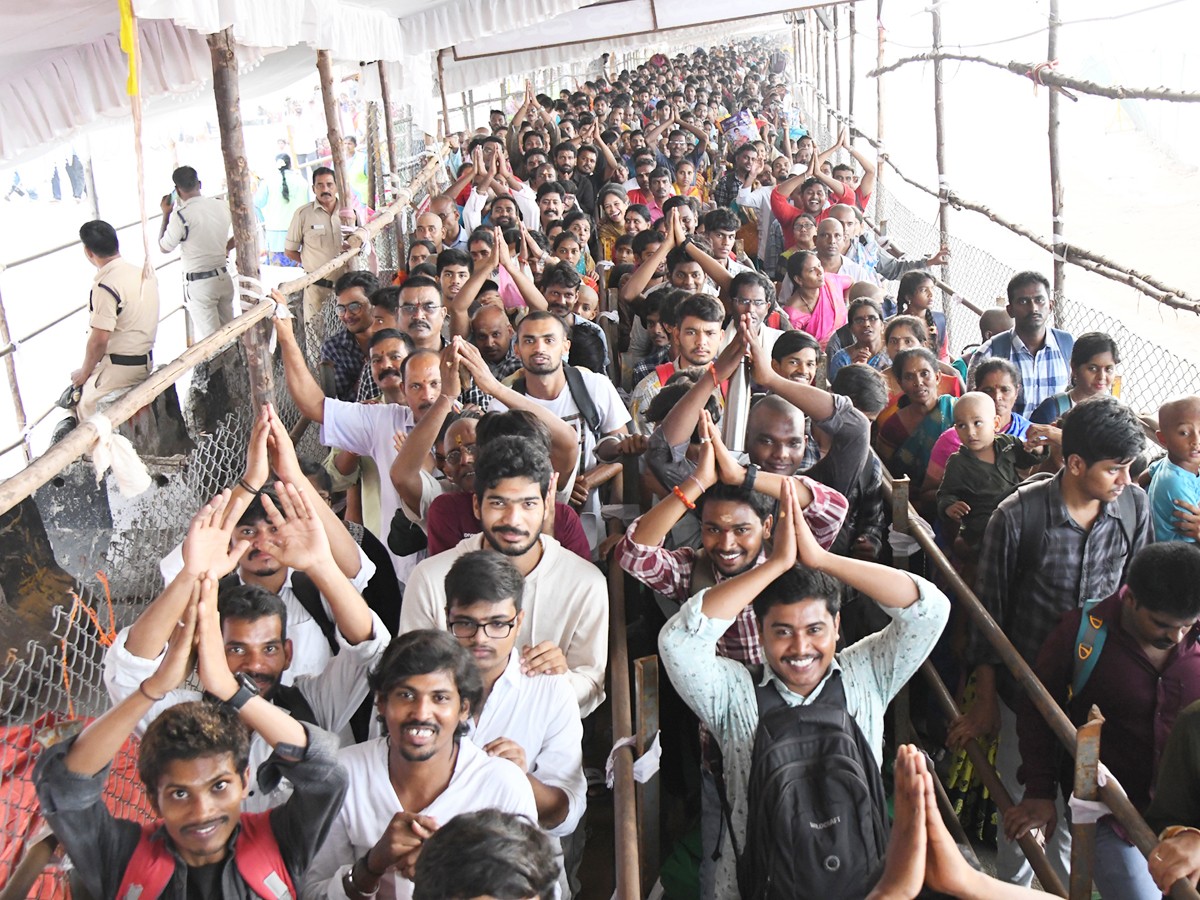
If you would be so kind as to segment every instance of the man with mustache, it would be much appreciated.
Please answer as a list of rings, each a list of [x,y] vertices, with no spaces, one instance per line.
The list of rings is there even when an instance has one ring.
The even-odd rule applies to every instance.
[[[244,688],[300,720],[335,733],[342,732],[367,694],[364,678],[383,652],[391,635],[336,564],[323,523],[324,506],[305,477],[294,483],[277,482],[278,506],[267,493],[260,496],[269,518],[270,540],[260,544],[274,565],[283,570],[303,570],[320,591],[331,611],[340,652],[318,671],[285,684],[283,678],[295,655],[288,636],[290,612],[278,595],[254,582],[222,585],[216,602],[225,664]],[[104,682],[115,705],[141,692],[160,667],[163,652],[193,600],[193,587],[205,578],[217,582],[258,542],[239,537],[238,519],[246,499],[224,491],[194,516],[183,549],[184,567],[133,625],[121,631],[104,655]],[[193,690],[173,687],[157,692],[136,725],[139,735],[168,708],[201,697]],[[262,811],[286,801],[292,787],[281,784],[265,789],[251,778],[241,805],[248,811]],[[249,747],[249,764],[252,776],[271,750],[256,738]]]
[[[480,709],[483,692],[480,671],[470,656],[445,629],[412,631],[394,639],[369,680],[385,735],[340,751],[339,760],[348,774],[347,796],[307,874],[303,897],[371,897],[383,888],[383,896],[404,900],[413,896],[412,875],[424,841],[458,814],[492,807],[537,821],[538,812],[529,779],[511,760],[488,754],[463,737],[468,731],[467,721]]]
[[[369,342],[372,371],[382,395],[382,403],[350,403],[326,397],[308,367],[290,321],[276,318],[275,323],[288,388],[301,413],[322,425],[322,444],[371,458],[379,473],[388,473],[397,453],[397,435],[406,436],[434,402],[440,392],[439,355],[434,350],[418,349],[408,354],[405,334],[387,328],[376,333]],[[384,541],[401,502],[389,478],[379,478],[379,519],[366,524]],[[399,553],[389,548],[399,581],[403,584],[419,556],[413,553]],[[405,297],[434,283],[431,279],[413,276],[401,288],[401,316],[403,322]],[[421,310],[408,314],[410,319],[429,320],[424,304],[434,302],[431,298],[423,301]],[[437,297],[436,287],[428,293]]]
[[[1134,555],[1124,587],[1111,596],[1066,613],[1042,645],[1034,668],[1038,678],[1078,727],[1084,725],[1094,704],[1103,710],[1110,739],[1101,744],[1101,761],[1115,775],[1139,812],[1146,813],[1164,744],[1180,712],[1200,697],[1200,551],[1194,544],[1170,542],[1146,545]],[[1049,836],[1068,823],[1058,821],[1054,801],[1060,790],[1069,797],[1073,782],[1070,764],[1050,727],[1026,696],[1017,706],[1017,730],[1023,763],[1018,775],[1025,787],[1024,798],[1004,815],[1005,831],[1013,839],[1036,827]],[[1094,880],[1103,896],[1156,899],[1161,895],[1149,873],[1145,856],[1116,832],[1107,816],[1097,824]],[[1086,664],[1079,660],[1085,645],[1090,652]]]
[[[345,796],[347,777],[336,761],[334,736],[290,717],[238,681],[225,662],[216,610],[216,580],[209,573],[186,586],[183,606],[170,616],[168,650],[136,689],[80,733],[45,750],[38,759],[35,776],[39,807],[77,865],[78,882],[89,896],[186,898],[292,896]],[[212,700],[178,703],[151,723],[138,747],[138,771],[157,819],[151,826],[113,816],[105,802],[105,781],[114,758],[153,705],[184,683],[191,673],[194,648],[198,680]],[[269,770],[288,779],[296,788],[284,806],[254,815],[240,809],[251,783],[248,727],[254,730],[254,740],[271,752]]]
[[[1008,283],[1006,311],[1013,321],[1013,328],[990,337],[974,354],[969,370],[968,387],[975,389],[975,370],[980,362],[992,356],[1009,359],[1021,372],[1021,392],[1013,411],[1027,417],[1046,398],[1069,389],[1072,376],[1069,363],[1075,339],[1070,333],[1047,325],[1054,309],[1048,279],[1039,273],[1028,271],[1016,274]]]
[[[297,209],[290,224],[285,241],[285,255],[302,266],[306,272],[313,272],[346,250],[361,246],[363,240],[356,234],[343,239],[343,225],[354,226],[358,224],[357,213],[351,208],[340,209],[335,173],[331,168],[322,166],[313,169],[313,190],[316,200]],[[342,266],[304,290],[304,308],[306,320],[316,316],[346,268]]]
[[[473,550],[490,549],[507,557],[525,578],[524,615],[517,638],[521,645],[522,670],[527,676],[564,673],[585,718],[602,702],[607,653],[608,596],[604,578],[596,568],[563,547],[555,538],[543,533],[552,469],[544,449],[516,437],[503,437],[491,442],[475,466],[474,511],[483,532],[463,539],[456,547],[425,559],[415,568],[406,589],[400,624],[401,633],[420,628],[447,629],[445,577],[456,560]]]

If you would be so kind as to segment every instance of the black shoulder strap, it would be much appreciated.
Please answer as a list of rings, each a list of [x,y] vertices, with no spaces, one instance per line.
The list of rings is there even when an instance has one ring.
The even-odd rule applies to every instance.
[[[288,712],[294,719],[320,727],[323,727],[322,723],[318,722],[314,711],[300,689],[294,685],[279,685],[274,696],[274,704]]]
[[[1116,500],[1117,504],[1120,524],[1128,553],[1132,554],[1134,534],[1137,524],[1137,507],[1131,484],[1129,489],[1123,490]]]
[[[332,653],[337,654],[339,648],[335,636],[335,626],[323,607],[319,590],[309,577],[303,573],[293,570],[291,578],[292,591],[301,605],[309,614],[320,628],[329,644]]]
[[[527,395],[527,386],[524,374],[515,379],[512,385],[512,389],[517,393],[521,395]]]
[[[1016,491],[1019,503],[1021,528],[1017,554],[1017,573],[1033,572],[1037,563],[1045,530],[1045,518],[1035,499],[1041,492],[1034,493],[1034,485],[1045,485],[1051,478],[1035,475],[1018,487]],[[1041,506],[1045,506],[1045,500],[1043,496]]]
[[[118,292],[109,286],[103,283],[98,283],[97,287],[101,288],[111,295],[116,302],[117,313],[119,316],[123,309],[122,299]],[[89,295],[89,310],[91,310],[91,300]]]
[[[601,425],[599,413],[579,371],[573,367],[564,363],[563,369],[569,391],[583,419],[597,438],[601,437]]]

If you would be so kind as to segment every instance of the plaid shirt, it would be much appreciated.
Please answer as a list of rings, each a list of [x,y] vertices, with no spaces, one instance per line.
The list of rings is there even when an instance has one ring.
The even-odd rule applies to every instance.
[[[1134,553],[1150,540],[1149,504],[1144,490],[1131,484],[1124,489],[1131,492],[1136,508],[1136,524],[1130,540],[1125,539],[1117,501],[1105,503],[1090,530],[1083,529],[1072,519],[1060,492],[1063,473],[1059,474],[1030,488],[1032,502],[1031,513],[1044,516],[1044,532],[1036,563],[1027,571],[1019,571],[1019,549],[1023,520],[1019,495],[1014,492],[1001,502],[989,521],[981,548],[976,586],[980,600],[1018,652],[1033,666],[1043,642],[1066,611],[1079,607],[1086,599],[1108,597],[1120,588]],[[1002,698],[1009,703],[1015,702],[1016,685],[985,636],[972,627],[966,659],[974,663],[995,665]]]
[[[374,400],[381,396],[381,392],[374,379],[371,369],[369,359],[364,364],[360,373],[358,382],[356,402],[366,402]]]
[[[653,547],[636,543],[630,536],[638,524],[635,520],[616,547],[616,559],[621,568],[652,589],[670,599],[682,603],[692,594],[690,589],[697,551],[689,546],[669,551],[660,545]],[[837,537],[848,510],[847,500],[840,493],[804,476],[795,476],[813,492],[813,501],[803,512],[816,540],[827,550]],[[758,628],[752,608],[748,606],[718,642],[718,653],[725,657],[743,662],[756,664],[764,662]],[[714,568],[717,583],[724,580],[720,572]],[[758,564],[765,559],[760,553]]]
[[[360,376],[367,361],[366,355],[359,346],[355,337],[343,328],[324,341],[321,350],[321,360],[332,363],[334,376],[336,399],[353,402],[357,399],[357,390]]]
[[[670,345],[652,350],[650,354],[636,363],[633,371],[632,384],[637,385],[648,375],[663,363],[671,361]]]
[[[488,363],[489,368],[494,376],[499,380],[503,381],[517,371],[523,367],[521,361],[510,345],[508,352],[504,358],[496,363]]]
[[[1014,330],[1006,333],[1011,335],[1011,350],[1007,358],[1021,371],[1022,385],[1020,394],[1014,406],[1014,411],[1028,418],[1043,400],[1055,394],[1068,390],[1072,378],[1069,363],[1069,350],[1065,355],[1059,345],[1053,328],[1047,327],[1043,348],[1035,354],[1031,352]],[[982,361],[993,356],[992,345],[998,335],[981,345],[971,360],[968,383],[973,386],[975,382],[975,370]]]

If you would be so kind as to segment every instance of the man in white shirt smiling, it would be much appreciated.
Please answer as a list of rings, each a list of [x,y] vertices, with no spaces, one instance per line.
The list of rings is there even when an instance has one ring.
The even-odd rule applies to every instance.
[[[469,719],[482,701],[481,675],[470,655],[445,631],[420,630],[403,635],[392,642],[369,680],[386,735],[345,749],[338,755],[350,778],[345,801],[305,878],[302,898],[358,898],[374,896],[386,882],[384,896],[406,900],[412,896],[412,876],[423,842],[457,814],[491,807],[537,819],[537,810],[529,780],[512,761],[487,755],[468,740],[462,740]]]

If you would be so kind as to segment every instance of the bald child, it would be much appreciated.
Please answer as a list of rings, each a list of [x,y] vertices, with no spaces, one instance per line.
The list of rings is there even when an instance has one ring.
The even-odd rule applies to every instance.
[[[1149,497],[1156,541],[1169,541],[1173,540],[1195,542],[1195,538],[1180,533],[1175,515],[1181,502],[1200,507],[1200,397],[1190,396],[1165,402],[1159,409],[1157,439],[1167,451],[1167,457],[1152,465]]]
[[[954,428],[961,442],[959,449],[949,457],[937,498],[938,515],[960,529],[955,544],[955,554],[965,561],[974,561],[988,521],[997,506],[1020,482],[1019,470],[1038,464],[1044,457],[1027,450],[1017,437],[998,433],[999,420],[993,400],[983,392],[969,392],[958,400],[954,409]]]

